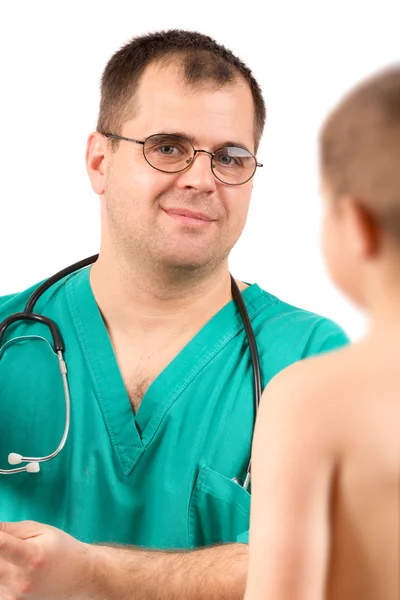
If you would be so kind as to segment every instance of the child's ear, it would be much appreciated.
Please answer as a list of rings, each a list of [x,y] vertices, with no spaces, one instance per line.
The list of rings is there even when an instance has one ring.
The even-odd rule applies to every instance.
[[[375,216],[366,208],[364,204],[354,197],[347,197],[342,199],[346,222],[346,227],[349,238],[348,243],[357,257],[365,259],[373,259],[377,254],[379,250],[381,242],[381,229]]]

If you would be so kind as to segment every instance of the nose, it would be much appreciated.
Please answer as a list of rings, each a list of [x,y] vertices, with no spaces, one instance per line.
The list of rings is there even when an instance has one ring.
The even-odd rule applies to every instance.
[[[211,169],[211,155],[206,151],[201,150],[196,153],[192,162],[189,168],[181,172],[177,182],[179,187],[193,189],[203,193],[210,193],[216,190],[216,180]]]

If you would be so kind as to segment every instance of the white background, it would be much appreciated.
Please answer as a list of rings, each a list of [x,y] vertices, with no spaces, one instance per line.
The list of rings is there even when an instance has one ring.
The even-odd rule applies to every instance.
[[[99,202],[90,188],[84,165],[84,152],[88,133],[95,128],[99,97],[99,80],[107,60],[124,43],[137,34],[174,27],[193,29],[212,35],[247,62],[262,87],[268,107],[268,122],[258,157],[265,166],[257,173],[247,227],[231,258],[231,270],[237,278],[256,283],[284,300],[332,318],[342,325],[354,340],[365,331],[365,318],[333,288],[326,275],[319,247],[321,207],[316,156],[318,129],[327,111],[354,82],[383,66],[400,59],[400,1],[298,1],[268,0],[261,2],[246,0],[147,1],[92,1],[70,2],[31,0],[13,2],[0,0],[0,227],[0,296],[23,289],[73,262],[99,251]]]

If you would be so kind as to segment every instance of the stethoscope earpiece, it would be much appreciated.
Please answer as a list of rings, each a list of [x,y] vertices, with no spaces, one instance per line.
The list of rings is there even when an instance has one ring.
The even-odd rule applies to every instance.
[[[19,454],[15,453],[10,453],[8,457],[8,461],[10,465],[16,465],[20,464],[24,462],[24,458]],[[29,473],[36,473],[40,472],[40,467],[39,462],[33,461],[34,462],[29,462],[24,468],[25,471]]]
[[[31,462],[26,465],[26,472],[31,473],[39,473],[40,471],[40,466],[38,462]]]
[[[10,453],[8,457],[8,461],[10,465],[16,465],[21,463],[22,461],[22,457],[20,454],[14,453]]]

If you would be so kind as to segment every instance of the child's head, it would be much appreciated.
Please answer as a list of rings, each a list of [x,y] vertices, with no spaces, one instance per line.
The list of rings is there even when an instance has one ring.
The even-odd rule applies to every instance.
[[[363,82],[349,93],[327,118],[320,136],[320,156],[322,180],[326,205],[324,228],[324,249],[329,271],[337,284],[356,301],[363,305],[368,303],[367,293],[368,279],[382,268],[396,268],[400,280],[400,64]]]

